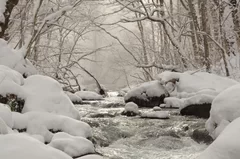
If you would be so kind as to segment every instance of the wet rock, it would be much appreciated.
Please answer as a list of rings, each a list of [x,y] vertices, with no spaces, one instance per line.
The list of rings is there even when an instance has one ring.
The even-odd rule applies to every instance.
[[[117,113],[113,114],[105,113],[92,113],[94,114],[90,114],[89,117],[92,118],[112,118],[117,116]]]
[[[157,105],[164,103],[164,98],[169,96],[169,94],[161,84],[157,81],[150,81],[152,82],[147,82],[129,91],[124,98],[124,99],[126,103],[130,102],[134,102],[135,103],[140,107],[150,107],[152,108]]]
[[[212,137],[211,137],[206,129],[197,129],[193,131],[191,138],[195,141],[199,143],[204,143],[209,144],[213,142],[213,141]]]
[[[211,103],[206,103],[202,104],[196,104],[190,105],[184,108],[180,111],[180,114],[183,115],[196,116],[196,117],[208,119],[210,115]]]

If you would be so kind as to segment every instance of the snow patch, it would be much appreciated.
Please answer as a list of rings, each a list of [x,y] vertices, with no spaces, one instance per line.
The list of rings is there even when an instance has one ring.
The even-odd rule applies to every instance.
[[[103,97],[95,92],[87,91],[79,91],[75,93],[75,94],[81,98],[83,100],[99,100],[103,99]]]

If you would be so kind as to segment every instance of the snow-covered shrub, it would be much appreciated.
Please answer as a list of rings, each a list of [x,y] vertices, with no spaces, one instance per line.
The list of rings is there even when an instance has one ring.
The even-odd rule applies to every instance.
[[[206,127],[210,134],[213,138],[217,138],[217,137],[227,125],[235,119],[239,117],[240,117],[240,83],[239,85],[235,85],[227,89],[221,93],[213,100],[212,107],[210,113],[210,117],[206,123]]]
[[[0,56],[0,65],[4,65],[7,66],[12,69],[18,71],[18,72],[26,77],[37,73],[37,71],[29,60],[24,58],[24,50],[15,50],[10,47],[7,43],[7,42],[2,39],[0,39],[0,49],[1,47]]]
[[[100,95],[95,92],[87,91],[79,91],[75,93],[75,94],[81,98],[83,100],[99,100],[103,99],[103,96]]]
[[[25,92],[25,104],[22,112],[24,113],[26,112],[33,111],[50,112],[71,117],[75,119],[79,119],[80,117],[78,110],[76,109],[71,101],[68,96],[64,93],[60,84],[55,80],[49,77],[40,75],[34,75],[29,77],[25,80],[25,82],[23,86],[22,86]]]

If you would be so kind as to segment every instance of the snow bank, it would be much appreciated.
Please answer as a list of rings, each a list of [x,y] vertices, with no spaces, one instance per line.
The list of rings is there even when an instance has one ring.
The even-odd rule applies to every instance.
[[[14,122],[13,129],[17,129],[19,130],[26,129],[27,133],[34,135],[34,134],[43,136],[46,142],[50,142],[53,136],[53,133],[48,130],[51,130],[55,132],[59,131],[68,133],[69,134],[74,136],[78,136],[86,138],[92,137],[91,128],[88,124],[65,116],[53,114],[45,112],[30,112],[23,114],[13,112],[13,120]]]
[[[237,118],[227,126],[215,141],[196,159],[239,159],[240,153],[240,118]]]
[[[0,64],[3,65],[7,66],[12,69],[17,71],[23,75],[28,76],[32,75],[37,73],[37,71],[32,64],[28,59],[24,59],[24,55],[22,51],[24,50],[15,50],[10,47],[7,43],[7,42],[2,39],[0,39],[0,49],[1,47],[0,56]],[[0,8],[0,21],[1,19],[1,6]]]
[[[217,137],[228,123],[232,122],[235,119],[239,117],[240,117],[240,84],[236,85],[235,85],[227,89],[218,95],[213,101],[210,113],[210,117],[206,123],[206,127],[210,134],[213,138],[217,138]]]
[[[226,77],[222,77],[217,75],[204,72],[195,72],[197,73],[190,72],[186,72],[182,73],[165,71],[165,72],[162,73],[158,75],[158,79],[161,83],[166,84],[170,81],[174,81],[176,78],[178,81],[177,83],[176,81],[176,86],[177,92],[185,92],[189,93],[196,92],[206,89],[211,89],[219,93],[220,92],[233,85],[239,84],[238,82],[233,80]]]
[[[8,128],[4,120],[0,117],[0,135],[2,134],[5,135],[3,134],[8,134]]]
[[[70,92],[68,92],[66,91],[65,93],[73,103],[82,103],[82,99],[78,96],[77,95]]]
[[[94,92],[88,91],[79,91],[75,93],[75,94],[81,98],[83,100],[100,100],[104,98],[100,95]]]
[[[26,92],[26,96],[25,103],[24,107],[22,111],[23,113],[31,111],[35,111],[48,112],[54,113],[67,116],[76,119],[80,119],[80,116],[78,111],[68,97],[63,91],[59,83],[55,80],[49,77],[40,75],[34,75],[29,77],[25,80],[23,87],[23,88]]]
[[[0,117],[8,126],[8,127],[12,128],[13,126],[12,112],[11,111],[8,106],[0,103]]]
[[[68,134],[61,132],[60,133],[56,133],[53,137],[51,142],[49,145],[66,153],[72,157],[74,157],[83,156],[83,155],[95,153],[94,146],[90,141],[85,138],[81,137],[78,137],[72,136]]]
[[[22,134],[8,134],[6,135],[0,135],[0,150],[1,150],[0,154],[0,158],[3,159],[72,159],[71,157],[60,151],[44,144],[33,138]]]

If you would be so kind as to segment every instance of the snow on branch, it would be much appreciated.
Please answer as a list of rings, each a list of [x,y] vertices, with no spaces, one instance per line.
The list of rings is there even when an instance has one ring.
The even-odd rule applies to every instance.
[[[137,65],[138,68],[150,68],[154,67],[165,70],[174,70],[179,68],[181,66],[167,65],[159,65],[154,62],[153,63],[146,65]]]

